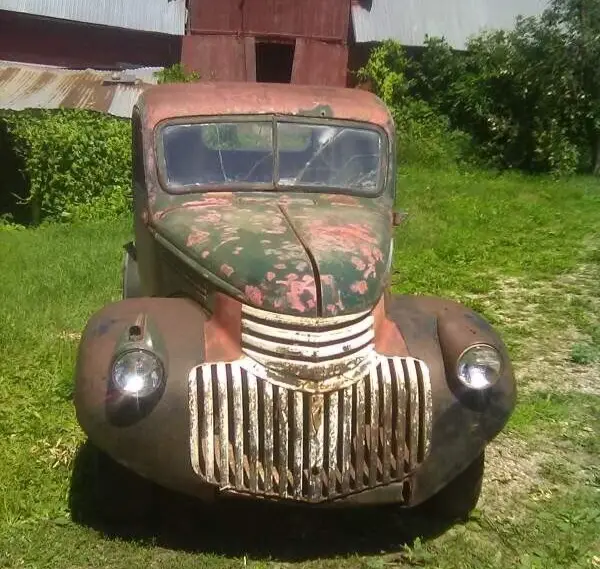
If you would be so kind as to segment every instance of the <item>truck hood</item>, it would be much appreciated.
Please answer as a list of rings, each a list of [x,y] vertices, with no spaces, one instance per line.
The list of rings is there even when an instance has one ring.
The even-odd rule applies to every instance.
[[[378,199],[342,196],[321,195],[308,199],[280,195],[254,196],[246,194],[205,195],[200,198],[175,204],[154,214],[152,220],[153,228],[185,256],[193,260],[214,276],[216,282],[225,282],[236,289],[245,302],[263,310],[304,317],[335,316],[353,313],[372,308],[381,295],[390,261],[392,229],[388,211]]]

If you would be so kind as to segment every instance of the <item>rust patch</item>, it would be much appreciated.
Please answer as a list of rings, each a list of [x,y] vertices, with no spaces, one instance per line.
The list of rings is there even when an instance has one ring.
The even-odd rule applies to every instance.
[[[387,356],[406,356],[410,355],[404,339],[396,324],[387,317],[385,306],[385,295],[380,300],[373,311],[375,332],[375,348],[378,353]]]
[[[230,114],[268,114],[322,116],[373,123],[388,130],[393,124],[389,110],[374,94],[360,90],[319,86],[216,81],[203,81],[197,83],[160,85],[151,87],[142,94],[141,103],[144,109],[146,127],[151,130],[161,121],[170,118]]]
[[[226,197],[206,196],[200,200],[195,200],[185,201],[182,203],[176,203],[171,206],[161,210],[155,211],[153,215],[154,219],[158,221],[163,218],[168,214],[175,210],[188,209],[193,209],[191,210],[230,205],[233,203],[233,194],[225,194]]]
[[[241,303],[221,293],[215,293],[213,315],[205,324],[205,347],[206,361],[210,362],[221,361],[228,362],[238,359],[241,355]]]
[[[262,306],[264,302],[264,296],[262,291],[258,287],[254,286],[246,285],[244,292],[246,296],[250,301],[253,304],[257,306]]]
[[[276,283],[282,285],[286,290],[285,295],[286,303],[289,307],[298,312],[303,313],[308,310],[313,311],[317,305],[317,291],[314,277],[306,274],[301,277],[295,273],[290,273],[282,280],[277,280]],[[274,302],[282,302],[282,299],[279,299]]]
[[[358,281],[352,284],[351,286],[351,290],[361,295],[365,295],[368,290],[368,284],[363,279],[362,281]]]

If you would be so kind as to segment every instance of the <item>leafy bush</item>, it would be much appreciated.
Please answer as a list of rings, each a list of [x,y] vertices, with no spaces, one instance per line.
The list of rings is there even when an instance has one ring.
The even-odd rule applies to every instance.
[[[452,160],[470,148],[484,164],[495,167],[570,174],[579,170],[600,172],[600,68],[597,63],[600,57],[600,2],[596,0],[553,0],[540,17],[518,18],[512,31],[493,30],[484,32],[470,39],[465,52],[455,52],[444,39],[426,37],[425,48],[418,59],[408,62],[401,48],[396,42],[385,42],[372,52],[370,60],[361,72],[363,78],[369,79],[375,90],[395,113],[401,137],[405,135],[427,162],[428,151],[437,148]]]
[[[171,83],[185,83],[198,81],[200,79],[200,75],[196,72],[187,72],[182,64],[178,63],[155,72],[154,75],[157,80],[158,84]]]
[[[108,116],[95,112],[79,110],[30,110],[17,112],[5,112],[0,115],[0,126],[3,141],[0,159],[11,162],[9,154],[20,169],[25,191],[15,192],[18,196],[10,209],[20,218],[37,224],[44,220],[80,219],[85,220],[116,217],[129,211],[131,192],[131,127],[129,121]],[[14,185],[17,178],[13,172],[9,177]],[[27,215],[23,216],[23,209],[27,210]]]
[[[414,164],[419,163],[434,167],[442,167],[456,164],[463,156],[468,145],[468,136],[451,128],[448,118],[435,110],[425,100],[413,97],[414,80],[410,78],[411,66],[401,45],[394,41],[390,40],[382,43],[373,50],[366,65],[358,71],[358,78],[370,83],[375,92],[389,108],[397,128],[400,163]]]

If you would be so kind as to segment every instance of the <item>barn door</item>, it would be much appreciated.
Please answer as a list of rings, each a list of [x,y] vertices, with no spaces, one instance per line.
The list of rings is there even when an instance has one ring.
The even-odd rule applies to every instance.
[[[346,46],[342,45],[301,38],[296,41],[296,51],[292,76],[292,83],[345,87],[347,79],[348,51]]]

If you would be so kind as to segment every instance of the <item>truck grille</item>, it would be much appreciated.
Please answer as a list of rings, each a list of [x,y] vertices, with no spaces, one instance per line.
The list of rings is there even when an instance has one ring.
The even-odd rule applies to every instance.
[[[374,351],[374,322],[372,313],[368,311],[348,316],[321,318],[307,318],[283,315],[261,310],[245,305],[242,309],[242,349],[246,355],[262,365],[276,372],[295,375],[305,379],[320,380],[345,374],[367,360],[367,355]]]
[[[191,436],[191,456],[194,469],[203,480],[218,485],[222,490],[309,502],[319,502],[401,480],[418,466],[427,453],[431,434],[431,394],[428,369],[424,362],[411,358],[380,358],[362,379],[350,386],[323,394],[287,389],[257,377],[245,369],[243,362],[208,364],[198,367],[190,378]]]

